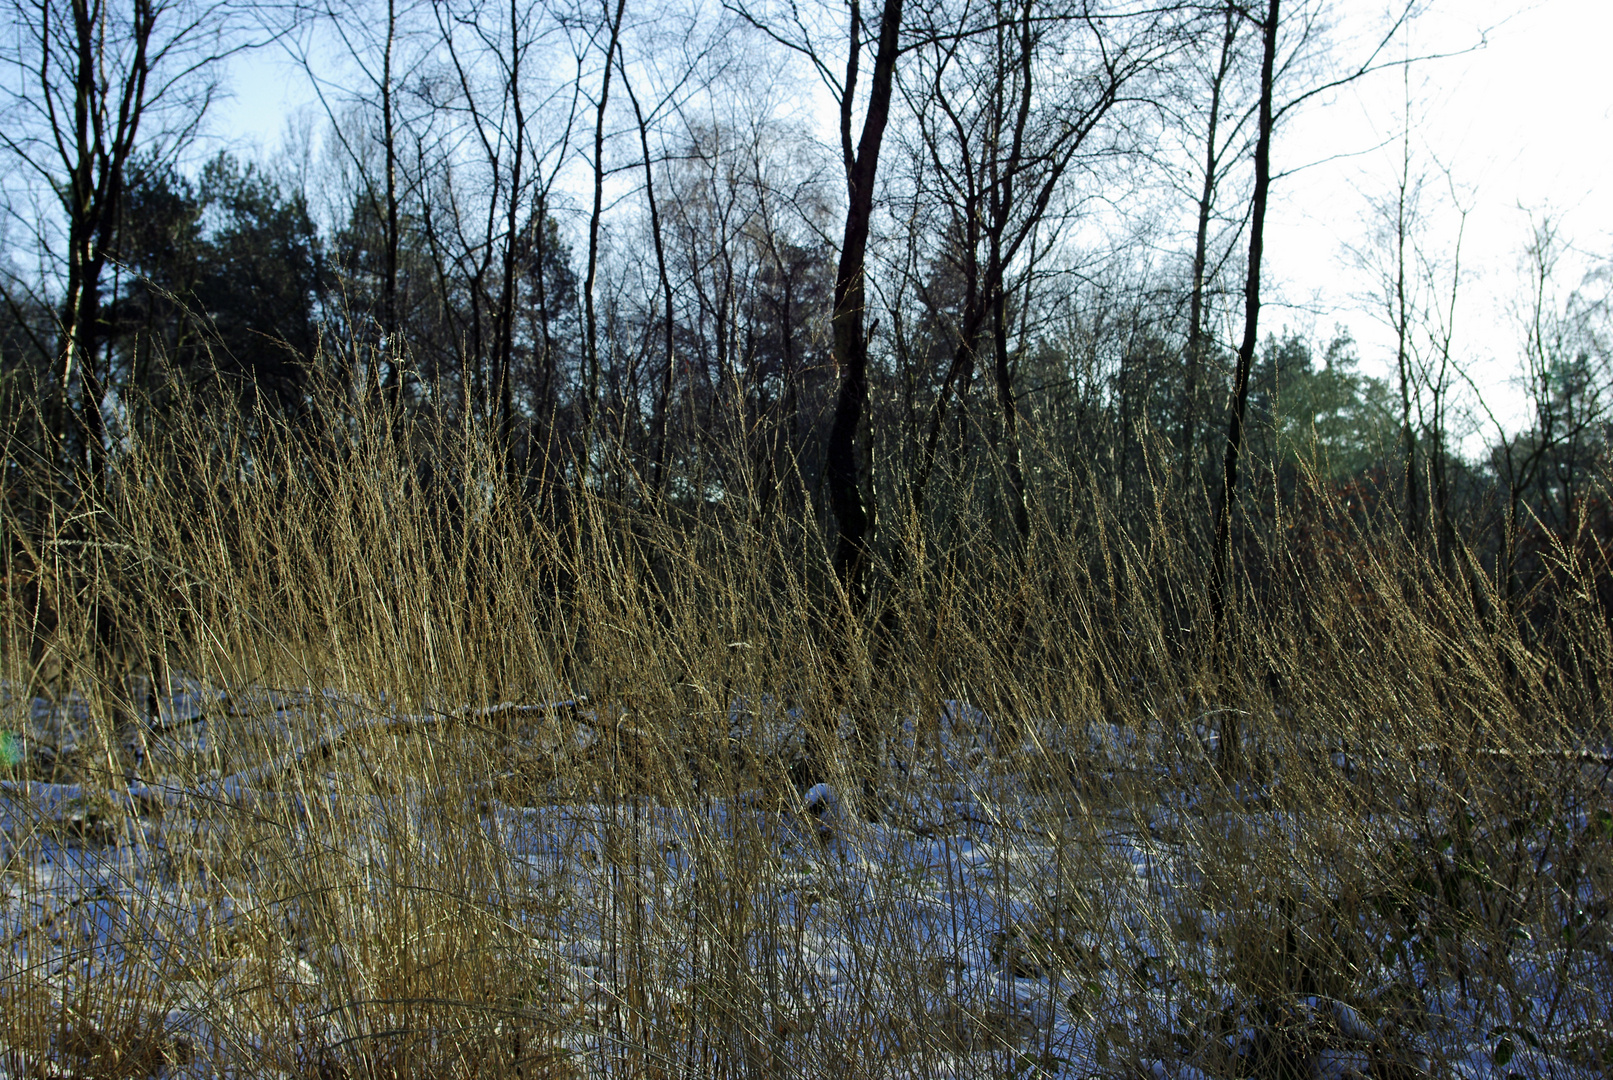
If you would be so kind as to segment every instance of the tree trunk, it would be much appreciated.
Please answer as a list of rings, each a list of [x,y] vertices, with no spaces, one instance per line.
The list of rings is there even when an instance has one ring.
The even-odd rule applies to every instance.
[[[1220,152],[1216,142],[1224,83],[1230,66],[1237,29],[1236,13],[1230,6],[1226,11],[1221,53],[1217,71],[1212,83],[1203,181],[1198,204],[1191,291],[1181,437],[1183,484],[1189,484],[1196,469],[1197,403],[1203,364],[1204,310],[1208,248],[1208,232],[1220,166]]]
[[[864,611],[868,597],[868,548],[873,522],[862,488],[857,449],[859,431],[868,396],[865,314],[865,259],[880,146],[889,115],[904,0],[885,0],[867,110],[855,157],[850,152],[849,119],[855,85],[860,29],[860,6],[853,2],[850,56],[841,109],[843,145],[846,153],[848,205],[834,295],[833,316],[833,354],[842,378],[827,447],[825,473],[830,502],[839,530],[833,565],[855,613]]]
[[[1237,362],[1220,497],[1217,513],[1211,601],[1216,645],[1223,645],[1230,599],[1232,568],[1232,516],[1244,433],[1251,368],[1258,341],[1258,324],[1263,233],[1270,183],[1270,149],[1273,120],[1273,86],[1280,0],[1268,0],[1268,11],[1262,24],[1263,44],[1257,140],[1255,150],[1255,181],[1252,202],[1247,276],[1245,294],[1245,324]],[[1222,754],[1236,754],[1231,739],[1223,741]]]
[[[509,92],[515,139],[511,169],[509,199],[506,211],[505,238],[502,266],[502,277],[495,344],[496,358],[496,389],[498,396],[498,434],[511,476],[516,470],[514,430],[512,361],[515,315],[515,298],[519,220],[525,149],[525,118],[520,83],[522,49],[519,32],[519,11],[517,0],[511,0],[509,10],[511,39],[510,43]]]
[[[596,297],[599,234],[603,211],[604,168],[602,159],[606,117],[613,67],[626,0],[617,0],[614,16],[609,23],[609,36],[596,119],[593,168],[593,199],[589,225],[586,274],[584,288],[586,369],[585,399],[583,403],[584,449],[584,467],[578,474],[580,481],[587,471],[586,464],[591,448],[594,413],[597,403],[599,372]]]
[[[1007,327],[1006,298],[997,240],[994,236],[991,258],[995,290],[992,300],[992,310],[995,382],[1003,420],[1002,458],[1006,475],[1008,500],[1017,538],[1022,548],[1029,536],[1029,518],[1018,426],[1018,412],[1014,394],[1007,341]]]
[[[660,289],[664,306],[664,364],[654,420],[654,441],[651,488],[656,497],[663,495],[666,478],[667,432],[675,370],[675,328],[673,314],[674,295],[667,266],[664,241],[657,199],[645,117],[624,69],[622,73],[623,88],[633,108],[639,135],[644,169],[647,200]]]
[[[989,232],[988,267],[987,281],[992,314],[995,381],[1003,423],[1002,459],[1006,475],[1008,500],[1018,542],[1023,547],[1029,536],[1029,522],[1017,410],[1007,345],[1006,279],[1009,256],[1003,252],[1003,238],[1014,210],[1015,179],[1022,167],[1026,135],[1033,99],[1033,59],[1035,44],[1032,28],[1030,1],[1025,1],[1017,30],[1019,93],[1015,108],[1011,140],[1006,160],[998,160],[996,139],[991,144],[989,202],[993,220]],[[1003,52],[1004,29],[999,28],[999,55]],[[1028,224],[1013,246],[1030,233]],[[993,126],[1001,128],[1003,118],[1000,112]]]
[[[124,196],[125,174],[143,113],[150,62],[148,50],[157,15],[149,0],[136,0],[132,29],[135,46],[128,68],[110,85],[101,66],[104,61],[101,12],[85,0],[74,0],[71,6],[75,96],[71,131],[57,129],[57,141],[69,170],[62,194],[68,221],[68,289],[61,311],[61,328],[54,382],[59,425],[57,436],[68,444],[75,427],[84,439],[83,463],[93,484],[97,482],[105,446],[105,426],[101,408],[106,389],[95,367],[100,343],[100,284]],[[81,387],[79,407],[75,411],[71,393],[75,375]],[[45,24],[39,31],[48,52],[53,31]],[[113,94],[118,102],[115,119],[108,114]],[[42,89],[47,100],[52,95],[48,82]]]
[[[1408,91],[1406,125],[1402,138],[1402,160],[1397,192],[1395,231],[1396,252],[1395,287],[1391,317],[1397,337],[1396,365],[1401,411],[1401,432],[1403,447],[1404,530],[1408,539],[1415,544],[1420,532],[1419,523],[1418,474],[1416,460],[1416,434],[1412,420],[1412,372],[1409,352],[1410,316],[1407,288],[1407,245],[1410,228],[1408,198],[1410,180],[1410,108]]]
[[[397,162],[392,77],[393,56],[396,37],[396,0],[387,0],[387,28],[383,56],[381,86],[385,164],[385,253],[383,303],[385,354],[378,362],[378,384],[384,404],[390,404],[389,398],[395,396],[398,390],[401,351],[398,339],[397,269],[399,245],[399,201],[396,182]]]

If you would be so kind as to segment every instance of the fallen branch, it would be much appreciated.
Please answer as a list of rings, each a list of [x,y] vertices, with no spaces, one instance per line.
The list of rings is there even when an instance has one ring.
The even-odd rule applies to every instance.
[[[327,758],[356,734],[405,733],[482,719],[514,715],[548,714],[580,707],[587,699],[581,697],[541,704],[501,703],[496,705],[418,714],[367,717],[329,729],[320,738],[261,764],[200,785],[181,787],[133,782],[122,788],[98,788],[80,784],[65,784],[18,780],[0,780],[0,794],[34,803],[50,819],[59,823],[91,819],[84,814],[100,800],[135,817],[194,800],[250,805],[267,798],[265,784],[298,768],[311,757]]]

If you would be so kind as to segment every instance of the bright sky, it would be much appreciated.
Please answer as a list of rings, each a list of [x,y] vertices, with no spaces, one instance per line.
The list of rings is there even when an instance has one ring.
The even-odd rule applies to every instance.
[[[1460,195],[1470,206],[1462,253],[1466,283],[1458,316],[1456,352],[1498,415],[1511,426],[1522,421],[1521,398],[1513,385],[1519,334],[1509,312],[1520,288],[1520,258],[1530,234],[1530,216],[1550,215],[1576,250],[1560,290],[1566,295],[1584,268],[1613,258],[1613,86],[1606,53],[1613,36],[1613,4],[1606,0],[1431,0],[1408,38],[1413,55],[1460,51],[1486,40],[1481,49],[1415,67],[1411,79],[1415,166],[1431,170],[1429,197],[1438,203],[1448,188],[1435,162],[1448,167]],[[1363,294],[1371,288],[1346,248],[1365,237],[1369,198],[1389,196],[1396,173],[1406,87],[1397,71],[1366,79],[1296,118],[1273,149],[1278,172],[1318,162],[1278,181],[1268,223],[1266,276],[1272,286],[1262,319],[1269,332],[1289,325],[1326,338],[1341,323],[1356,336],[1367,372],[1387,375],[1394,347]],[[215,129],[244,147],[276,148],[290,112],[311,97],[300,72],[275,56],[263,54],[239,66],[232,98],[218,114]],[[1368,25],[1384,0],[1336,0],[1341,36]],[[1434,207],[1426,217],[1431,248],[1447,250],[1454,238],[1454,219]]]
[[[1531,231],[1531,217],[1549,216],[1560,224],[1560,237],[1578,249],[1565,262],[1564,296],[1591,264],[1613,259],[1613,89],[1606,52],[1613,37],[1613,5],[1604,0],[1545,0],[1525,6],[1516,0],[1435,0],[1410,33],[1413,54],[1458,50],[1485,38],[1480,50],[1412,70],[1413,156],[1432,172],[1429,196],[1448,202],[1447,185],[1435,161],[1448,166],[1461,197],[1471,205],[1463,240],[1464,290],[1457,318],[1456,352],[1499,416],[1511,425],[1520,422],[1522,399],[1512,384],[1520,334],[1511,313],[1521,288],[1520,261]],[[1365,370],[1385,375],[1393,358],[1393,340],[1360,298],[1371,282],[1355,271],[1346,245],[1362,243],[1368,196],[1390,196],[1402,147],[1396,142],[1377,151],[1321,164],[1280,182],[1268,227],[1267,270],[1296,309],[1268,308],[1272,320],[1328,334],[1337,321],[1349,326],[1360,344]],[[1398,135],[1403,122],[1406,85],[1396,71],[1365,80],[1293,126],[1275,149],[1277,170],[1369,148]],[[1426,218],[1433,248],[1448,250],[1455,238],[1455,217],[1435,208]]]

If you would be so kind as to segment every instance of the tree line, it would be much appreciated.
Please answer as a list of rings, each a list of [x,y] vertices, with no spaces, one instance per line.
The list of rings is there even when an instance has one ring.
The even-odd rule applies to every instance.
[[[410,433],[473,425],[497,441],[510,478],[557,515],[581,488],[629,502],[812,526],[850,611],[870,615],[880,582],[900,579],[917,535],[945,535],[964,505],[986,510],[1000,552],[1034,566],[1036,537],[1079,535],[1099,497],[1141,536],[1169,516],[1203,551],[1217,623],[1236,589],[1240,544],[1325,497],[1331,513],[1417,546],[1450,573],[1483,572],[1508,596],[1525,594],[1557,550],[1608,537],[1598,485],[1608,436],[1607,278],[1563,281],[1564,240],[1543,220],[1528,244],[1518,352],[1530,417],[1513,431],[1495,420],[1469,383],[1453,319],[1463,286],[1459,231],[1436,237],[1428,224],[1439,177],[1418,155],[1409,96],[1399,171],[1357,247],[1397,349],[1386,380],[1364,376],[1347,334],[1316,341],[1261,318],[1267,205],[1286,168],[1276,136],[1340,86],[1419,63],[1401,48],[1409,5],[1348,46],[1334,42],[1326,0],[1136,4],[1120,0],[750,0],[641,6],[641,0],[337,0],[281,7],[221,0],[11,0],[5,48],[6,255],[0,341],[8,415],[7,471],[48,461],[68,491],[90,493],[116,473],[128,437],[175,407],[226,409],[249,446],[260,420],[312,424],[316,394],[334,391],[354,416]],[[206,153],[203,136],[230,59],[257,49],[296,59],[317,102],[271,158]],[[1469,419],[1488,449],[1463,456]]]

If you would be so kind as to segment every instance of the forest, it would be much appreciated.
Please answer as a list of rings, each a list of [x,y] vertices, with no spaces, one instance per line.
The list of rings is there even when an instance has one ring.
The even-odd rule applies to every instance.
[[[59,465],[68,488],[115,471],[119,441],[155,422],[178,385],[251,418],[306,423],[316,385],[353,403],[373,394],[403,427],[472,423],[492,434],[526,493],[563,516],[567,487],[663,506],[726,503],[732,513],[814,523],[855,606],[901,574],[903,530],[945,531],[962,503],[989,506],[994,544],[1026,542],[1034,514],[1061,535],[1093,518],[1055,474],[1108,495],[1119,518],[1144,523],[1165,491],[1215,567],[1247,510],[1280,515],[1307,488],[1331,505],[1353,490],[1360,522],[1400,530],[1449,571],[1457,547],[1511,599],[1541,583],[1543,549],[1595,531],[1607,343],[1606,266],[1575,282],[1558,265],[1574,244],[1543,216],[1520,245],[1516,355],[1526,419],[1509,430],[1472,386],[1454,329],[1461,237],[1433,236],[1422,212],[1440,199],[1438,163],[1419,158],[1408,96],[1400,169],[1358,245],[1395,351],[1385,379],[1361,376],[1347,330],[1327,340],[1258,319],[1272,135],[1314,97],[1418,61],[1399,47],[1412,7],[1339,46],[1325,5],[1268,13],[1233,5],[949,7],[870,13],[751,8],[615,10],[389,4],[385,10],[215,5],[63,11],[20,4],[13,18],[5,375],[20,447]],[[316,96],[273,155],[206,154],[200,133],[231,58],[275,47],[298,59]]]
[[[1544,211],[1519,241],[1508,341],[1471,342],[1456,319],[1472,282],[1461,177],[1425,147],[1410,78],[1446,57],[1412,48],[1413,2],[1369,18],[1328,0],[684,0],[641,7],[626,0],[7,0],[0,84],[0,433],[0,1076],[1147,1076],[1173,1080],[1604,1076],[1613,1065],[1613,756],[1603,687],[1613,655],[1613,519],[1606,488],[1613,403],[1613,252],[1591,253]],[[1296,181],[1283,136],[1367,79],[1405,82],[1403,121],[1378,149],[1396,164],[1346,256],[1369,285],[1375,342],[1275,319],[1267,229],[1274,192]],[[270,57],[308,89],[274,151],[241,149],[214,126],[231,73]],[[1481,347],[1516,371],[1505,402],[1472,374]]]

